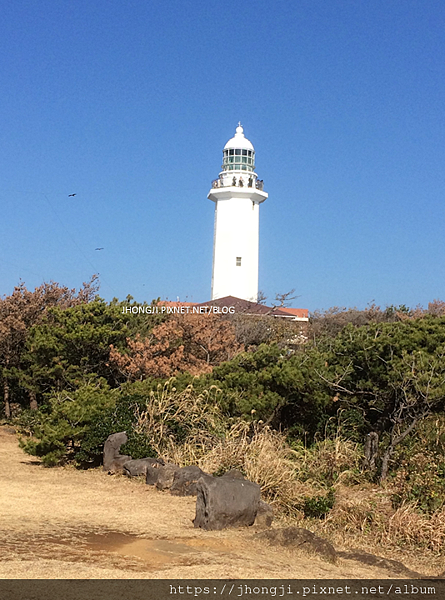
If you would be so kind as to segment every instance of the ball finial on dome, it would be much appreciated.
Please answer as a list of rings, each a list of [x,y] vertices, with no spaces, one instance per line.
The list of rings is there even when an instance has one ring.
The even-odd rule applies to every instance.
[[[244,135],[244,130],[240,122],[236,128],[236,132],[233,138],[232,138],[225,144],[224,150],[229,149],[247,149],[251,151],[254,151],[253,145],[251,143]]]

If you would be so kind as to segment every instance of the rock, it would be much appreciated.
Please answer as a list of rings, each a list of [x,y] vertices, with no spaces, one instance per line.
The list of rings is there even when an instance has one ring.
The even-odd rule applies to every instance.
[[[156,485],[157,488],[161,490],[167,489],[171,486],[175,472],[180,469],[178,466],[170,463],[158,464],[153,463],[153,464],[147,466],[146,473],[146,485]]]
[[[131,460],[131,456],[124,455],[120,455],[114,459],[108,469],[107,470],[104,466],[104,470],[108,471],[109,474],[121,473],[122,475],[123,471],[123,465],[130,460]]]
[[[155,463],[150,464],[152,465],[147,465],[146,468],[146,484],[149,485],[156,485],[159,475],[161,468],[164,468],[164,465],[159,464]]]
[[[197,466],[189,466],[178,469],[174,474],[173,481],[170,488],[171,495],[184,496],[196,495],[197,491],[196,484],[199,479],[204,476],[211,477],[211,476],[205,473]]]
[[[274,512],[272,506],[261,500],[260,499],[258,510],[255,519],[254,526],[258,528],[263,528],[263,529],[271,527],[272,522],[274,517]]]
[[[165,466],[160,468],[158,478],[156,485],[157,489],[162,490],[170,489],[173,482],[176,473],[180,468],[179,466],[168,462]]]
[[[148,458],[141,459],[135,459],[127,461],[123,465],[123,474],[129,477],[134,477],[143,475],[146,476],[148,466],[156,465],[157,464],[161,466],[165,464],[162,459]]]
[[[237,469],[230,469],[230,470],[224,473],[221,477],[228,477],[233,478],[240,479],[244,480],[245,478],[241,471],[240,471]]]
[[[326,540],[303,528],[292,527],[281,529],[273,529],[256,534],[255,538],[260,539],[264,539],[275,545],[290,546],[317,554],[321,556],[330,563],[337,563],[337,553],[332,545]]]
[[[422,577],[426,576],[410,569],[399,561],[380,557],[360,550],[351,550],[349,551],[339,551],[338,554],[341,558],[356,561],[368,565],[374,566],[402,576],[411,578]]]
[[[119,451],[121,446],[127,442],[128,438],[125,432],[118,432],[120,433],[111,434],[107,439],[104,445],[103,464],[103,470],[110,473],[115,472],[121,472],[125,462],[131,460],[131,456],[121,455]]]
[[[197,491],[196,514],[194,521],[194,527],[209,530],[218,530],[230,527],[249,526],[253,524],[258,510],[260,499],[260,486],[250,481],[227,477],[214,478],[209,476],[200,477],[196,485]]]

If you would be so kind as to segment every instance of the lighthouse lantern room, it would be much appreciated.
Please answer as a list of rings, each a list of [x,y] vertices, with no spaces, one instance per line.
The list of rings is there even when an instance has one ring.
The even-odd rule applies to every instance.
[[[212,184],[212,188],[208,195],[209,199],[215,202],[214,236],[212,286],[211,296],[213,300],[229,296],[256,302],[258,295],[259,237],[259,206],[269,195],[263,191],[263,181],[258,179],[255,169],[255,153],[253,145],[244,135],[243,128],[239,123],[234,137],[228,141],[224,148],[222,170],[217,179]]]

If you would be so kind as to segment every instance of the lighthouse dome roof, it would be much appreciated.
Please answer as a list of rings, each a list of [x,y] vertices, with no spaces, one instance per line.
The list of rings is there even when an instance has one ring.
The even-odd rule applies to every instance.
[[[241,149],[254,150],[252,143],[245,137],[243,132],[243,128],[240,123],[236,129],[236,132],[234,137],[229,140],[225,145],[224,150],[229,149]]]

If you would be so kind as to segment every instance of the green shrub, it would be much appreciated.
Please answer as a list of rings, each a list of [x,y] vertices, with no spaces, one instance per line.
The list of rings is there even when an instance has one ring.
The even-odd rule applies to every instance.
[[[419,426],[415,436],[409,436],[400,447],[393,463],[392,476],[392,483],[394,491],[392,497],[393,504],[396,509],[406,503],[415,503],[419,511],[427,514],[431,514],[445,506],[445,418],[443,414],[428,417]]]
[[[163,385],[153,381],[137,382],[123,387],[115,404],[95,419],[86,430],[75,458],[79,462],[86,464],[96,464],[101,460],[104,442],[110,434],[125,431],[128,437],[128,442],[122,446],[120,451],[135,458],[153,457],[168,454],[170,448],[183,444],[187,441],[197,447],[212,438],[216,432],[224,429],[223,420],[218,408],[218,391],[214,386],[208,391],[197,392],[192,384],[185,385],[187,378],[182,378],[179,389],[176,388],[176,379],[171,379]]]
[[[302,511],[307,518],[322,518],[333,508],[335,501],[335,496],[334,489],[330,488],[326,495],[318,495],[311,497],[306,497],[303,502]]]
[[[116,404],[108,409],[89,424],[81,441],[79,448],[74,457],[77,464],[84,466],[98,466],[102,461],[104,444],[109,435],[123,431],[127,432],[128,442],[120,448],[120,453],[129,455],[133,458],[155,457],[156,453],[151,446],[148,438],[144,435],[139,434],[134,431],[137,410],[142,408],[144,404],[143,399],[137,396],[122,395],[117,398]]]
[[[65,390],[50,397],[47,406],[31,415],[28,413],[23,415],[23,428],[28,430],[33,437],[21,441],[21,445],[26,452],[42,458],[42,462],[47,466],[51,466],[74,459],[79,449],[82,440],[91,425],[101,419],[104,412],[115,404],[116,398],[116,391],[110,390],[104,379],[93,379],[72,392]]]

